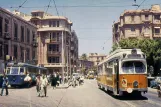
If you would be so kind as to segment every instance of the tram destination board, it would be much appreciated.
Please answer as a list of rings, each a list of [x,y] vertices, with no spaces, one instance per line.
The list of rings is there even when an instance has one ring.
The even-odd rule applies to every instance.
[[[130,54],[129,53],[128,58],[141,58],[141,55],[139,54]]]

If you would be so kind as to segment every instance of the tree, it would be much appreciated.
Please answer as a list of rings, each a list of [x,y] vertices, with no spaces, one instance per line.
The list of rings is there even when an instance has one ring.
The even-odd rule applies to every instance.
[[[130,38],[128,39],[123,39],[120,41],[119,42],[119,46],[122,48],[140,48],[146,55],[147,62],[148,66],[153,66],[154,68],[154,75],[157,75],[160,69],[161,61],[161,40],[157,40],[145,39]],[[112,52],[118,48],[118,45],[116,44],[114,44],[112,48],[112,49],[111,53]]]
[[[82,60],[87,60],[87,56],[84,52],[81,57]]]

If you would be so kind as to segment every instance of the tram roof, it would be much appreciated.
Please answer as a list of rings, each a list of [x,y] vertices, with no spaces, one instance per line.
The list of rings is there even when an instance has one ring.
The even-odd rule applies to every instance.
[[[41,67],[34,65],[26,63],[8,63],[7,66],[12,66],[16,67],[17,66],[24,67],[28,67],[40,69],[47,70],[47,68],[43,67]]]
[[[137,48],[120,48],[116,50],[107,56],[103,61],[98,64],[99,65],[100,65],[105,62],[111,58],[113,57],[111,56],[113,56],[120,53],[121,55],[121,53],[125,53],[130,51],[135,50],[139,52],[142,52],[141,49]]]

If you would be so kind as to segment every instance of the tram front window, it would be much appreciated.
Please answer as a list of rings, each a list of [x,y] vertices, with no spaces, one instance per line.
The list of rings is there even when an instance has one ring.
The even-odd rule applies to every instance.
[[[146,70],[145,66],[142,62],[138,61],[127,61],[123,63],[122,68],[123,72],[126,73],[144,73]]]
[[[18,67],[13,67],[11,70],[11,74],[18,74]]]

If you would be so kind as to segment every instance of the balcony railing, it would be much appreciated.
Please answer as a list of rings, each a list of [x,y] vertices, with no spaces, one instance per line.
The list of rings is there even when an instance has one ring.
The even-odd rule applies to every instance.
[[[154,33],[154,37],[161,37],[161,33]]]
[[[160,20],[154,20],[153,23],[158,24],[160,24]]]
[[[61,55],[61,52],[53,51],[48,51],[48,55]]]
[[[10,39],[11,37],[9,33],[10,32],[5,32],[4,35],[5,40],[6,39]]]

